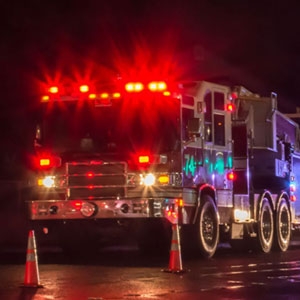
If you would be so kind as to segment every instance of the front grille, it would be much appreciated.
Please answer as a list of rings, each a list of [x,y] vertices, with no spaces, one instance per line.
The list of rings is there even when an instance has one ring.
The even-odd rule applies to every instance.
[[[90,185],[97,186],[118,185],[125,185],[126,183],[125,176],[123,175],[107,175],[109,174],[103,175],[98,175],[100,174],[96,175],[92,175],[89,177],[86,175],[77,175],[69,176],[69,180],[68,182],[69,186],[92,186]]]
[[[66,168],[68,192],[68,199],[86,199],[93,200],[91,199],[112,198],[121,197],[125,196],[127,167],[125,162],[93,162],[72,162],[66,164]]]

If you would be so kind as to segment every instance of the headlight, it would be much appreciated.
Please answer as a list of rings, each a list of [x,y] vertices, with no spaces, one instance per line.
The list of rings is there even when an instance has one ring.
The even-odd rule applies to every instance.
[[[149,174],[140,175],[140,184],[143,185],[147,186],[151,186],[155,184],[162,185],[167,185],[170,183],[170,179],[168,174],[162,174],[155,176],[155,175],[151,173],[147,173]]]
[[[155,183],[155,179],[156,179],[154,175],[151,173],[147,174],[143,176],[142,174],[141,176],[140,174],[141,178],[140,184],[143,185],[147,186],[151,186]]]
[[[38,184],[39,186],[43,186],[47,188],[50,188],[55,186],[55,176],[47,176],[43,178],[39,178],[38,180]]]

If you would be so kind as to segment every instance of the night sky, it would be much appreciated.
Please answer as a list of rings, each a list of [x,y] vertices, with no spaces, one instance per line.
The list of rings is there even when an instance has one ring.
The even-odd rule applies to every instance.
[[[231,1],[216,0],[206,1],[178,0],[166,1],[162,0],[84,1],[71,0],[67,1],[12,0],[0,3],[1,13],[0,25],[1,41],[0,50],[2,98],[0,104],[0,116],[2,148],[1,165],[19,162],[20,153],[24,152],[29,143],[30,109],[37,100],[36,82],[59,68],[65,70],[75,68],[82,71],[91,70],[96,73],[100,70],[111,70],[116,73],[120,64],[125,70],[127,65],[143,64],[146,60],[158,62],[160,57],[177,65],[180,72],[177,77],[198,77],[192,79],[208,79],[220,77],[231,84],[240,84],[257,93],[268,95],[273,91],[278,93],[279,107],[285,112],[294,112],[296,106],[300,106],[300,45],[298,41],[300,34],[299,7],[296,1]],[[14,176],[6,171],[2,171],[2,177]]]

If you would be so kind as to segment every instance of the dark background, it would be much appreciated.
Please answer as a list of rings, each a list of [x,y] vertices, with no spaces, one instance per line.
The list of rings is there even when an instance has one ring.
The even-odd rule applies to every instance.
[[[12,1],[0,3],[0,63],[1,67],[0,134],[1,141],[0,160],[1,168],[0,175],[2,180],[19,179],[25,171],[24,159],[32,143],[32,123],[31,112],[38,100],[39,92],[38,83],[48,76],[53,78],[59,69],[62,73],[75,70],[82,74],[102,75],[108,73],[116,75],[133,67],[145,68],[152,64],[165,65],[171,70],[174,79],[196,79],[217,80],[230,85],[243,85],[251,91],[267,95],[274,91],[278,94],[279,108],[284,112],[294,112],[299,103],[300,44],[298,40],[300,31],[299,12],[297,1],[229,1],[217,0],[207,1],[177,0],[167,1],[161,0],[87,1],[38,1]]]

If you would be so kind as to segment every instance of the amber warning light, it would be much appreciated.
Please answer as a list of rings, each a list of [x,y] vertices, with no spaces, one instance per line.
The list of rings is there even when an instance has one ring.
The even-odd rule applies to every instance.
[[[138,157],[138,160],[140,164],[145,164],[150,162],[150,159],[148,155],[142,155]]]

